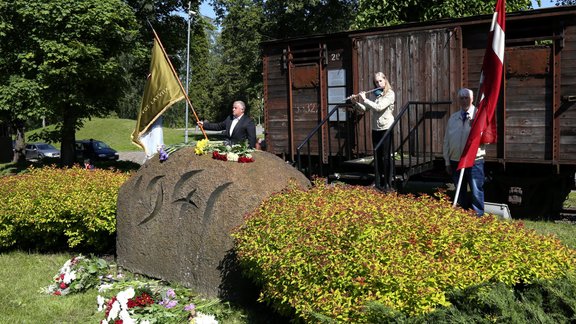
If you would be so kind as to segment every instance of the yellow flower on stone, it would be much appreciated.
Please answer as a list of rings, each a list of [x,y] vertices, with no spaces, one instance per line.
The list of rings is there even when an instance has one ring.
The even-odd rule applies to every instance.
[[[209,142],[208,139],[204,139],[198,141],[195,148],[195,154],[200,155],[206,154],[205,153],[204,149],[208,146]]]

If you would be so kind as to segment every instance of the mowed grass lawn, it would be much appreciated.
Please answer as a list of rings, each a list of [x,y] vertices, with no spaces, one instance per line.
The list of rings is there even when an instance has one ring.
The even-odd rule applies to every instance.
[[[93,118],[90,120],[86,120],[83,127],[76,132],[76,139],[79,140],[93,138],[105,142],[114,149],[120,152],[141,151],[140,148],[131,143],[131,135],[134,130],[136,124],[135,120],[115,118]],[[164,141],[166,145],[170,145],[183,143],[185,139],[184,129],[178,129],[163,127],[164,137]],[[189,142],[204,138],[200,130],[193,126],[189,128],[188,137]],[[36,129],[26,133],[26,140],[31,143],[30,136],[41,131],[43,129]],[[60,148],[60,142],[52,143],[55,147]],[[53,129],[53,126],[47,126],[46,129]]]
[[[41,293],[40,289],[52,283],[52,279],[70,255],[64,254],[41,254],[21,252],[0,253],[0,323],[99,323],[101,313],[96,313],[97,307],[97,290],[92,290],[85,293],[71,295],[63,297],[51,296]]]

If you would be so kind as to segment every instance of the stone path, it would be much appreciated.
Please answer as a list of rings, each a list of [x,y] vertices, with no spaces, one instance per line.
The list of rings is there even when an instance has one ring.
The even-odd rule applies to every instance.
[[[131,161],[139,164],[143,164],[145,157],[145,153],[142,151],[133,151],[129,152],[119,152],[119,160],[126,161]]]

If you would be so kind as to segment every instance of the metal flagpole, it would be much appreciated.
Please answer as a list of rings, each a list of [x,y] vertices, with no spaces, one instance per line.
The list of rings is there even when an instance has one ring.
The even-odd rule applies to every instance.
[[[454,207],[458,204],[457,203],[459,197],[459,193],[463,179],[464,172],[465,168],[462,168],[460,173],[459,180],[456,189],[455,196],[453,204],[453,208]],[[452,171],[455,172],[457,171]]]
[[[191,3],[189,0],[188,7],[188,18],[187,41],[187,50],[186,77],[186,85],[185,89],[187,94],[188,94],[189,88],[189,73],[190,67],[189,69],[190,43],[190,39],[191,17]],[[189,108],[188,101],[186,101],[185,112],[185,138],[184,142],[188,144],[188,114]]]

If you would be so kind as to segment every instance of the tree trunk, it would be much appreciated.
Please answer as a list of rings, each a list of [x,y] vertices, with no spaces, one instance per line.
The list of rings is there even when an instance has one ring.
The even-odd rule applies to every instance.
[[[13,127],[16,133],[16,137],[14,147],[14,153],[13,157],[12,162],[19,163],[24,163],[26,158],[25,153],[25,131],[24,122],[20,121],[13,122]]]
[[[61,132],[61,161],[63,166],[72,166],[76,162],[75,155],[75,128],[77,121],[77,117],[73,114],[65,114],[63,117],[63,122]]]

